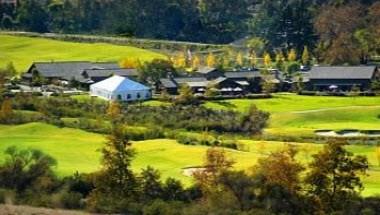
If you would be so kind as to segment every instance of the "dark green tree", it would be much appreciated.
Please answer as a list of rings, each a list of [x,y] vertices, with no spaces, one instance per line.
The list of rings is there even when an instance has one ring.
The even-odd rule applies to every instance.
[[[365,174],[369,167],[368,161],[366,157],[357,155],[355,156],[344,148],[344,143],[337,141],[332,141],[325,146],[321,152],[313,156],[313,160],[309,167],[309,172],[305,178],[305,182],[309,187],[308,193],[320,203],[323,210],[329,213],[333,211],[344,209],[350,202],[354,198],[358,197],[359,193],[363,188],[360,176]]]
[[[156,59],[151,62],[146,63],[141,66],[138,68],[140,77],[139,77],[141,81],[153,83],[156,87],[156,90],[159,90],[159,83],[161,78],[167,78],[167,76],[176,74],[176,71],[171,62],[166,60],[158,59]]]
[[[149,166],[141,172],[141,182],[142,201],[145,202],[149,202],[155,199],[163,198],[162,197],[163,191],[162,184],[160,181],[160,174],[158,170],[152,168],[152,167]]]
[[[95,188],[90,195],[89,205],[92,210],[107,212],[113,212],[128,211],[128,206],[138,199],[138,183],[136,177],[131,169],[131,162],[136,152],[131,148],[131,144],[123,129],[120,125],[114,125],[112,132],[109,136],[105,146],[102,151],[103,156],[102,159],[102,169],[98,174],[95,180]]]
[[[36,0],[24,0],[19,2],[20,5],[17,8],[17,20],[19,24],[23,29],[31,31],[42,32],[47,32],[48,30],[48,14],[45,7],[44,6],[43,2]]]
[[[252,20],[250,26],[252,34],[267,40],[269,44],[272,48],[280,47],[286,49],[294,48],[298,50],[302,50],[304,46],[313,47],[316,41],[312,24],[313,16],[311,11],[312,1],[300,0],[263,0],[257,10],[258,12]]]

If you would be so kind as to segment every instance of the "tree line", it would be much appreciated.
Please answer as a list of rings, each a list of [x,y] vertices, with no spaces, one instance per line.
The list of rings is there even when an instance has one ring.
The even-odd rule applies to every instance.
[[[103,0],[49,0],[45,1],[29,0],[20,0],[16,8],[9,5],[0,6],[1,27],[7,29],[16,29],[39,32],[78,33],[108,34],[160,39],[218,43],[228,43],[246,37],[258,37],[266,41],[266,46],[271,49],[283,48],[288,50],[294,48],[300,52],[306,46],[319,51],[327,52],[325,57],[329,57],[335,49],[358,49],[360,45],[361,51],[371,52],[374,47],[378,48],[378,20],[380,3],[375,0],[314,0],[310,1],[300,0],[221,0],[210,0],[206,1],[192,0],[156,0],[152,1],[122,0],[107,1]],[[367,53],[353,53],[365,55]]]

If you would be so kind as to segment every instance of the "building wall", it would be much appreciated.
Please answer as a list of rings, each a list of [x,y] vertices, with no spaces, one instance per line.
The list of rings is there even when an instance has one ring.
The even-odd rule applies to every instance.
[[[365,91],[370,89],[370,80],[352,79],[343,79],[345,80],[339,79],[325,80],[319,79],[321,80],[315,79],[311,79],[310,81],[311,87],[315,90],[321,90],[319,91],[329,90],[330,85],[335,85],[339,87],[339,89],[337,90],[350,91],[354,85],[361,88],[361,90]]]
[[[148,100],[152,98],[152,94],[150,90],[131,91],[119,92],[110,92],[103,89],[93,88],[95,87],[90,87],[90,95],[100,97],[104,99],[109,100],[129,101]]]

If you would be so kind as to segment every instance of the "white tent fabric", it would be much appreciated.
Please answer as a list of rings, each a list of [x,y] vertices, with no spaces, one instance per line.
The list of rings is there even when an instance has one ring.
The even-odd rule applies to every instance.
[[[144,85],[124,77],[118,76],[113,76],[109,78],[97,83],[90,85],[90,95],[100,97],[109,100],[134,101],[139,100],[146,100],[151,98],[151,92],[150,88]]]

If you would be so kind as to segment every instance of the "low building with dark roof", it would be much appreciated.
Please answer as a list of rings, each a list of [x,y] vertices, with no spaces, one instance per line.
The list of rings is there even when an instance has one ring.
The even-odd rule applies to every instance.
[[[315,90],[323,91],[332,89],[342,91],[350,91],[354,86],[359,87],[362,91],[369,90],[373,80],[380,79],[380,74],[379,69],[375,66],[319,66],[317,67],[313,67],[310,72],[309,77],[311,87]]]
[[[206,78],[208,80],[212,80],[217,78],[223,76],[223,72],[222,72],[215,68],[207,67],[203,67],[193,72],[198,76],[200,76]]]
[[[87,87],[91,84],[104,80],[114,75],[135,79],[138,77],[138,73],[136,69],[124,69],[120,68],[117,62],[100,62],[78,61],[65,61],[55,62],[36,62],[32,64],[25,74],[23,74],[22,78],[32,84],[34,78],[37,76],[51,82],[55,80],[64,81],[69,81],[74,80],[80,83],[82,86]]]
[[[228,72],[224,73],[224,76],[227,78],[237,81],[247,81],[251,79],[260,78],[260,72],[258,71],[241,71],[243,72],[238,71],[236,72]]]
[[[161,90],[165,90],[168,94],[173,95],[179,94],[178,93],[178,85],[173,79],[169,78],[163,78],[165,79],[160,79],[160,86]]]
[[[138,71],[135,69],[84,69],[81,74],[84,79],[89,79],[93,81],[95,83],[106,79],[114,75],[116,75],[129,78],[130,79],[137,79],[138,77]]]
[[[29,80],[33,79],[33,76],[38,76],[48,80],[53,80],[55,79],[60,80],[64,80],[68,81],[80,77],[81,73],[84,69],[92,68],[92,63],[85,61],[66,61],[62,62],[34,62],[23,76],[23,78]]]
[[[220,77],[210,82],[209,83],[209,84],[216,88],[222,96],[223,95],[238,95],[243,94],[246,92],[247,86],[245,86],[238,81],[234,81],[228,78],[224,77]]]

